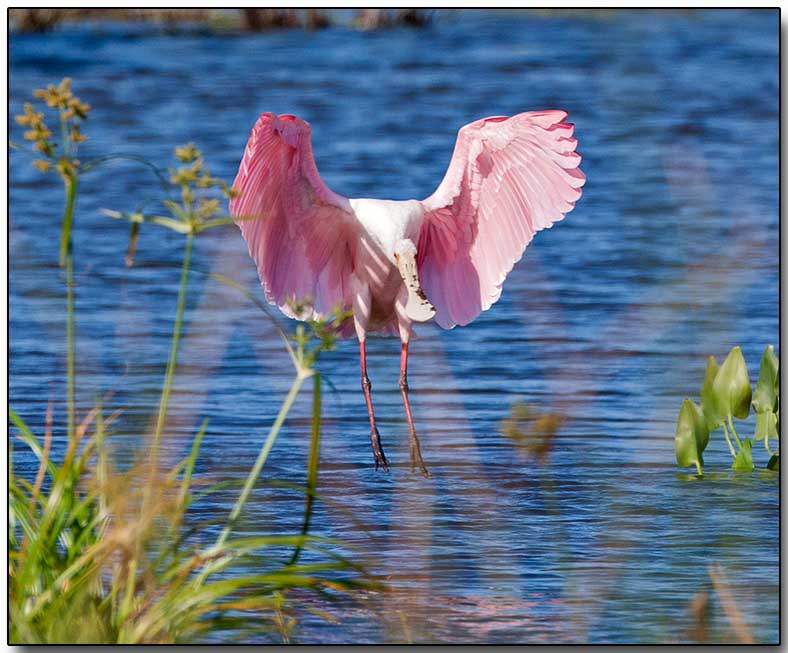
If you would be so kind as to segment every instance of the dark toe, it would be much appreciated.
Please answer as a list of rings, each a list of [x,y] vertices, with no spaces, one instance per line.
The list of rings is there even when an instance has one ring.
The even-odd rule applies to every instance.
[[[381,452],[380,456],[376,455],[375,458],[375,468],[376,472],[381,467],[385,472],[389,472],[389,465],[387,460]]]

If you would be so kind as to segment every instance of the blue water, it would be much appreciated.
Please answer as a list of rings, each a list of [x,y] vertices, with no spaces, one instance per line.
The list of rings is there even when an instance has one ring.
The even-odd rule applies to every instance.
[[[564,222],[538,235],[507,280],[501,300],[469,326],[448,331],[426,324],[411,348],[411,399],[431,480],[409,472],[407,430],[397,382],[399,342],[381,338],[369,342],[373,392],[391,473],[374,472],[359,380],[355,340],[344,342],[318,364],[336,390],[325,392],[319,492],[312,531],[357,545],[356,559],[387,579],[392,595],[369,595],[338,611],[338,625],[306,615],[293,639],[300,642],[688,642],[689,602],[700,591],[711,595],[710,639],[735,642],[706,568],[719,562],[756,642],[778,640],[778,477],[772,472],[734,475],[722,433],[712,435],[702,481],[675,466],[672,435],[681,398],[698,396],[706,358],[741,344],[754,380],[763,347],[778,340],[778,12],[725,11],[444,13],[426,30],[275,32],[252,35],[164,34],[155,29],[115,25],[67,26],[47,35],[13,34],[10,44],[10,110],[17,114],[32,89],[72,75],[76,92],[93,106],[81,159],[116,152],[141,154],[163,167],[171,163],[172,146],[192,139],[202,147],[213,173],[232,180],[250,128],[260,111],[292,112],[310,121],[318,166],[329,187],[350,197],[424,198],[436,188],[448,162],[458,127],[478,117],[560,106],[571,113],[588,180],[581,201]],[[156,406],[175,307],[182,236],[153,227],[142,228],[135,267],[123,266],[129,227],[100,213],[101,208],[129,210],[160,196],[154,178],[140,167],[118,164],[84,176],[76,218],[78,399],[83,416],[99,392],[115,389],[108,407],[122,410],[114,425],[117,456],[127,459],[144,448]],[[230,225],[198,239],[166,449],[170,461],[184,454],[201,419],[211,418],[197,473],[213,479],[244,477],[291,382],[293,369],[270,323],[249,300],[203,274],[208,271],[229,275],[263,298],[238,229]],[[41,433],[48,399],[55,400],[55,436],[62,442],[65,418],[63,286],[56,259],[63,186],[53,177],[41,178],[23,153],[10,153],[10,402]],[[301,396],[264,469],[263,478],[304,483],[311,397]],[[515,401],[565,417],[546,459],[533,459],[499,429]],[[301,525],[302,496],[260,483],[245,513],[244,533],[293,532]],[[205,519],[227,514],[230,492],[195,507]],[[756,443],[756,465],[765,467],[767,453]],[[20,453],[15,460],[28,474],[33,463]]]

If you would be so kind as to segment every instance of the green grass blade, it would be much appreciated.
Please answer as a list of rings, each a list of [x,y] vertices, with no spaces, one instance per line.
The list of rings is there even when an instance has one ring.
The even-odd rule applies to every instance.
[[[25,442],[40,462],[44,455],[43,448],[37,438],[29,427],[24,421],[13,409],[9,407],[9,415],[11,422],[20,430],[20,439]],[[54,479],[58,471],[56,465],[48,458],[46,466],[51,478]]]
[[[217,539],[216,546],[220,546],[225,542],[233,528],[255,484],[271,450],[281,428],[297,396],[306,377],[301,374],[297,374],[285,400],[282,405],[274,423],[271,428],[262,448],[247,478],[243,488],[228,518],[227,524]]]
[[[201,443],[208,427],[209,419],[205,418],[202,422],[192,444],[190,453],[185,460],[185,465],[178,496],[178,505],[181,510],[185,510],[193,472],[195,466]]]

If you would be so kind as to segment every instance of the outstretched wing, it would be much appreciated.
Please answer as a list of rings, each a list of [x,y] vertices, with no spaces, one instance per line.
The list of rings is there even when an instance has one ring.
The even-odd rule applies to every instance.
[[[564,111],[525,112],[511,117],[489,117],[461,127],[447,173],[435,193],[424,201],[425,214],[419,235],[417,263],[422,284],[428,297],[436,307],[436,321],[444,328],[467,324],[499,299],[503,282],[537,231],[550,226],[571,211],[580,195],[586,177],[578,167],[582,157],[575,152],[577,141],[572,137],[574,125],[563,122],[567,115]]]
[[[318,318],[330,312],[339,302],[345,309],[351,305],[348,279],[352,269],[355,222],[347,199],[333,192],[324,184],[317,170],[311,147],[311,128],[307,122],[289,114],[262,113],[252,129],[233,187],[240,194],[230,201],[230,210],[246,239],[251,257],[255,260],[267,300],[278,305],[287,316],[301,318]],[[296,316],[289,304],[309,300],[313,308]]]

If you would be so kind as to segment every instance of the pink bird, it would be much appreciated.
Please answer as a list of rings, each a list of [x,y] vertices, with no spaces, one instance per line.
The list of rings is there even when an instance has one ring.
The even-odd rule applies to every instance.
[[[537,231],[551,226],[573,209],[585,181],[571,123],[563,122],[568,113],[555,110],[482,118],[461,128],[447,172],[437,190],[425,200],[348,199],[332,191],[322,182],[313,157],[310,124],[290,114],[262,113],[252,130],[233,186],[240,193],[230,203],[230,212],[236,217],[258,271],[267,300],[291,317],[320,319],[339,305],[353,312],[341,335],[356,333],[360,347],[361,382],[369,416],[375,469],[389,470],[375,419],[364,348],[368,332],[400,333],[401,347],[399,384],[409,427],[411,467],[429,475],[423,460],[409,402],[407,376],[408,346],[414,323],[434,319],[443,329],[468,324],[500,298],[503,282]],[[307,314],[293,315],[292,303],[309,300]]]

